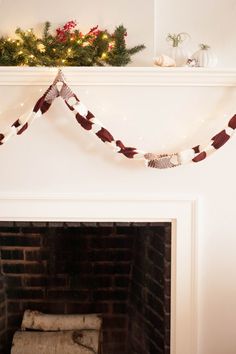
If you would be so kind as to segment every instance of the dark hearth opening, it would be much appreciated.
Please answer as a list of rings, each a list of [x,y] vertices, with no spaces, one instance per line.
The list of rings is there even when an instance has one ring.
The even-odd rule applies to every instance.
[[[171,223],[62,223],[0,222],[0,354],[9,354],[13,334],[20,326],[24,310],[29,309],[55,314],[71,314],[98,313],[102,315],[103,325],[102,354],[170,354],[170,304],[171,252]]]

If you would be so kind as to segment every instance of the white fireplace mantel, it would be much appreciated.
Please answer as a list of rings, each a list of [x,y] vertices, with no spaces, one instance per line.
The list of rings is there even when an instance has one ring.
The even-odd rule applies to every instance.
[[[138,85],[147,86],[212,86],[229,87],[236,86],[236,69],[210,68],[190,68],[186,67],[172,68],[144,67],[64,67],[63,71],[70,85],[78,85],[87,86],[89,85],[104,86],[108,85],[113,86],[140,86]],[[49,85],[55,76],[58,68],[32,67],[0,67],[0,85]]]

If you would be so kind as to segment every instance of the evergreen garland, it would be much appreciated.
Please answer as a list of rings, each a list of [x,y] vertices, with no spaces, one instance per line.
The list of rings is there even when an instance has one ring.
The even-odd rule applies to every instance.
[[[32,28],[26,31],[19,28],[15,31],[16,38],[12,38],[0,37],[0,65],[3,66],[87,66],[102,66],[106,65],[117,66],[124,66],[131,62],[131,56],[144,49],[145,45],[138,45],[132,48],[127,48],[125,39],[127,32],[123,25],[118,26],[112,34],[105,30],[101,30],[97,27],[91,28],[89,32],[84,34],[78,29],[75,21],[69,21],[62,27],[56,29],[56,33],[52,34],[50,30],[51,26],[50,22],[45,22],[43,33],[41,38],[37,37]]]

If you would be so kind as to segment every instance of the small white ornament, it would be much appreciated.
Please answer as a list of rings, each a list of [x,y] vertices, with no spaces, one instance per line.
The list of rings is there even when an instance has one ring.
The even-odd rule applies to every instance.
[[[204,44],[200,44],[200,50],[199,50],[192,55],[192,59],[194,59],[196,60],[199,67],[215,67],[217,64],[218,60],[216,55],[215,54],[208,45]]]
[[[174,59],[166,55],[162,54],[156,58],[154,62],[155,65],[162,67],[176,67],[176,63]]]

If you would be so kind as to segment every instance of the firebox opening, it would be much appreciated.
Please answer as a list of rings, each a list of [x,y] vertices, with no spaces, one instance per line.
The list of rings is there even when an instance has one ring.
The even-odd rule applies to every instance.
[[[24,310],[29,309],[54,314],[102,314],[102,333],[101,354],[170,354],[170,332],[171,224],[166,223],[64,223],[0,222],[0,354],[9,354],[13,335],[20,326]]]

